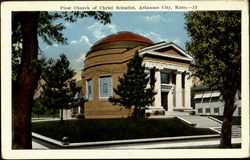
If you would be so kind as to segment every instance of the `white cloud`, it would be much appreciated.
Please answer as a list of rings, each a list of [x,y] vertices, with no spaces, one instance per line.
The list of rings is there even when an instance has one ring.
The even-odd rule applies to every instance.
[[[80,37],[82,38],[79,39],[80,42],[85,42],[90,46],[94,45],[92,44],[91,44],[88,37],[84,35]]]
[[[84,42],[88,45],[91,46],[94,44],[90,43],[90,42],[89,38],[87,36],[83,35],[78,39],[80,40],[73,40],[69,43],[71,44],[75,44],[80,42]]]
[[[162,22],[166,21],[166,19],[159,15],[153,15],[151,16],[144,16],[143,18],[147,21],[153,23],[161,22],[162,20]]]
[[[86,54],[84,53],[82,54],[81,54],[79,58],[75,59],[75,62],[79,63],[80,62],[84,62]]]
[[[52,44],[54,45],[52,46],[57,48],[58,46],[58,44],[54,43],[56,44]]]
[[[180,45],[182,38],[178,37],[174,39],[173,42]]]
[[[157,43],[158,42],[164,41],[168,42],[168,38],[167,40],[165,37],[163,37],[155,32],[143,32],[140,30],[136,30],[137,33],[146,37]]]
[[[46,50],[50,48],[52,46],[47,45],[49,46],[46,46],[44,50]]]
[[[70,43],[72,44],[77,43],[79,42],[75,40],[72,40]]]
[[[95,22],[95,23],[87,28],[89,30],[92,32],[93,32],[94,37],[99,40],[100,39],[108,35],[109,34],[116,33],[117,31],[117,26],[114,24],[109,24],[105,25],[98,23],[100,22]]]
[[[48,50],[48,49],[54,47],[56,48],[60,45],[56,44],[51,45],[53,46],[47,45],[43,50],[42,48],[43,51]]]
[[[71,29],[72,28],[72,24],[68,22],[64,23],[64,25],[65,25],[67,29]]]

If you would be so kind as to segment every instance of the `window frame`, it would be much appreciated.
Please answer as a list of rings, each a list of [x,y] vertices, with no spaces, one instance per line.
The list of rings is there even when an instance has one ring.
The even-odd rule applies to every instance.
[[[99,99],[107,99],[111,97],[112,95],[113,97],[113,83],[112,76],[102,76],[100,77],[99,78]],[[107,78],[110,77],[110,84],[107,86],[111,88],[107,88],[108,90],[108,93],[109,91],[110,89],[110,93],[107,94],[111,94],[108,96],[102,96],[102,93],[103,89],[101,89],[102,85],[101,82],[102,84],[101,79],[103,78]]]
[[[170,72],[160,72],[161,84],[172,84],[172,76]],[[164,74],[168,76],[168,81],[169,82],[165,83],[162,81],[163,80],[162,75],[164,75]]]
[[[199,113],[197,114],[203,114],[203,108],[198,108],[197,112]]]
[[[211,114],[211,108],[205,108],[205,113],[207,114]],[[207,111],[208,111],[208,112],[207,113]]]
[[[87,81],[86,89],[87,93],[86,94],[88,100],[93,100],[93,94],[94,96],[93,87],[93,80],[91,77],[90,79],[87,79],[86,83]],[[92,87],[91,88],[91,92],[89,95],[89,87]],[[92,85],[90,86],[89,84],[90,84]],[[90,83],[90,82],[91,82],[92,83]],[[91,96],[90,97],[90,95],[91,95]]]
[[[219,107],[215,107],[214,110],[214,114],[218,114],[219,116]],[[218,112],[217,113],[217,111],[218,111]]]

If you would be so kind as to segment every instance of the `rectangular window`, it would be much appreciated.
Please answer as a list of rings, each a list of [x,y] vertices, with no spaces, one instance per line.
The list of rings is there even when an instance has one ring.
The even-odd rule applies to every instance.
[[[215,114],[219,114],[219,108],[217,107],[218,108],[214,108],[214,112]]]
[[[203,103],[209,103],[210,102],[210,98],[203,98]]]
[[[88,80],[87,81],[87,98],[89,99],[93,99],[93,81],[94,80],[90,79]]]
[[[170,73],[167,73],[161,72],[161,83],[166,84],[170,84]]]
[[[198,114],[202,114],[203,110],[204,109],[200,108],[198,110]]]
[[[101,77],[100,80],[100,98],[110,98],[108,97],[112,96],[112,89],[113,91],[112,86],[112,80],[111,76],[107,76],[109,77]]]
[[[196,100],[195,98],[195,103],[201,103],[201,98],[197,98]]]
[[[211,102],[218,102],[219,101],[219,97],[212,97],[211,100]]]
[[[206,108],[206,113],[210,113],[210,108]]]

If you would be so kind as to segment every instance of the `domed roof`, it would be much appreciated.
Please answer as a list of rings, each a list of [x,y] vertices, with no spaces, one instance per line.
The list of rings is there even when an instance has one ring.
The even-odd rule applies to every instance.
[[[110,35],[110,36],[105,37],[99,41],[95,43],[94,47],[95,46],[101,44],[107,43],[109,42],[126,41],[143,42],[143,43],[154,44],[151,40],[143,36],[130,32],[118,32],[118,33]]]

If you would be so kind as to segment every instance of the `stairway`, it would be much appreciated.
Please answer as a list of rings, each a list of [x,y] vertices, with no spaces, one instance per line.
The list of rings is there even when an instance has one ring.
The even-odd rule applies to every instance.
[[[232,138],[241,138],[241,126],[239,125],[233,125],[232,128]],[[216,127],[218,128],[212,128],[215,130],[219,132],[220,134],[221,130],[221,127]]]
[[[153,116],[148,118],[155,118],[153,119],[162,118],[171,118],[176,117],[186,123],[197,128],[211,128],[219,133],[221,132],[222,122],[212,117],[208,117],[196,115],[187,115],[186,113],[182,112],[168,112],[170,111],[166,112],[166,115],[162,116]],[[241,136],[241,125],[233,125],[232,128],[232,138],[240,138]]]
[[[195,127],[198,128],[215,128],[219,127],[219,129],[222,125],[223,124],[219,121],[217,121],[208,117],[206,117],[195,115],[182,115],[178,116],[178,117],[190,123],[191,124],[195,124]]]
[[[168,118],[173,118],[178,116],[191,115],[187,112],[183,112],[171,111],[165,111],[165,115],[158,116],[160,115],[154,116],[155,115],[148,117],[151,118],[155,119]]]
[[[233,125],[232,128],[232,136],[233,138],[237,138],[241,137],[241,126],[239,125]]]

